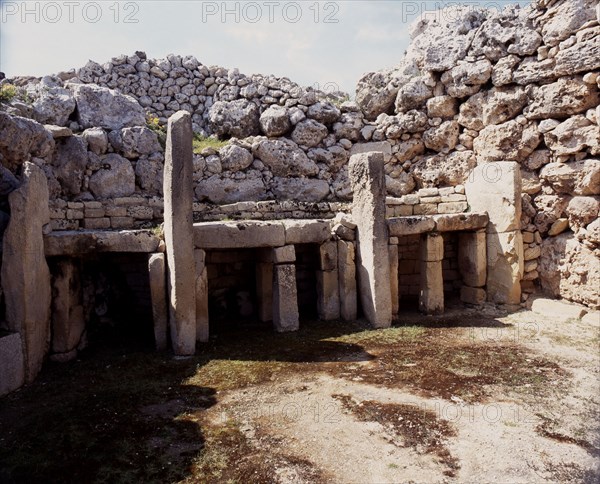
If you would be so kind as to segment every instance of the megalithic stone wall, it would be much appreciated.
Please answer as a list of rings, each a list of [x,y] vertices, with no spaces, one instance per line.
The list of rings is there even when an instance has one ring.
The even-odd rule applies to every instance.
[[[196,335],[196,283],[193,232],[192,208],[193,200],[193,183],[192,142],[193,134],[190,114],[180,110],[169,119],[164,172],[164,228],[167,258],[170,326],[170,331],[173,350],[176,355],[191,355],[195,353]]]
[[[360,297],[364,314],[373,327],[380,328],[390,327],[392,319],[392,311],[388,246],[389,237],[386,220],[385,205],[386,191],[384,173],[384,158],[382,153],[371,152],[353,155],[350,160],[349,169],[349,174],[354,196],[352,212],[353,219],[357,226],[357,272]]]
[[[6,319],[9,331],[21,334],[26,382],[34,381],[41,368],[49,348],[50,338],[51,286],[49,269],[45,257],[43,235],[44,226],[49,223],[48,190],[46,177],[41,169],[33,163],[27,162],[23,164],[22,184],[8,196],[11,210],[11,219],[4,235],[2,274],[1,278],[5,297],[6,311]]]
[[[521,299],[521,290],[520,281],[523,275],[524,266],[523,247],[520,225],[521,217],[521,173],[519,164],[511,161],[484,163],[479,165],[472,172],[465,186],[470,206],[473,211],[486,211],[489,216],[489,223],[487,227],[487,295],[488,301],[507,304],[519,304]]]

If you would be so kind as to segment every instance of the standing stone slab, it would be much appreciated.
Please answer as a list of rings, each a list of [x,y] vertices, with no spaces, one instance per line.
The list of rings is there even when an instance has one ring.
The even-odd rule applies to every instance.
[[[26,382],[31,382],[39,372],[49,347],[50,338],[51,285],[50,274],[44,252],[43,227],[49,223],[48,194],[47,180],[42,170],[32,163],[26,161],[23,165],[22,185],[9,195],[11,218],[4,234],[2,271],[1,278],[5,298],[6,316],[9,331],[20,334],[23,346]]]
[[[458,267],[464,284],[471,287],[484,287],[486,282],[487,263],[486,234],[484,230],[477,232],[462,232],[458,234]]]
[[[169,117],[164,172],[164,226],[168,271],[169,313],[171,338],[173,350],[176,355],[193,355],[195,351],[196,335],[196,303],[195,299],[196,287],[192,211],[193,191],[192,139],[193,135],[190,114],[184,111],[180,111]]]
[[[389,250],[390,272],[390,283],[392,307],[392,314],[394,318],[398,316],[399,312],[399,281],[398,277],[399,265],[399,251],[397,245],[389,245],[388,250]]]
[[[209,316],[208,293],[208,272],[206,266],[206,251],[199,249],[194,251],[196,267],[196,340],[199,342],[209,342]]]
[[[419,307],[421,311],[427,314],[441,314],[444,309],[444,299],[443,268],[442,263],[444,256],[444,244],[443,237],[437,233],[422,235],[420,247],[421,271],[419,302]]]
[[[389,281],[390,277],[388,246],[388,231],[385,217],[386,213],[385,199],[386,193],[384,174],[384,159],[382,153],[365,153],[351,156],[349,167],[349,172],[353,195],[353,206],[352,217],[357,226],[358,262],[358,280],[360,296],[363,310],[367,319],[373,327],[380,328],[390,327],[392,318],[392,309],[390,285],[381,281]]]
[[[85,328],[85,318],[81,292],[80,273],[76,260],[70,258],[61,260],[53,265],[52,278],[52,288],[53,292],[52,305],[52,353],[66,354],[72,352],[74,358],[76,354],[76,349],[80,342]]]
[[[276,331],[281,332],[295,331],[299,329],[299,314],[297,301],[296,274],[295,266],[292,264],[283,264],[273,266],[273,324]]]
[[[338,240],[338,272],[340,303],[340,316],[345,321],[354,321],[357,317],[357,294],[356,273],[355,252],[354,243],[346,241]]]
[[[520,304],[521,288],[520,283],[524,270],[522,237],[520,230],[506,233],[487,234],[487,293],[488,301],[504,304]]]
[[[157,253],[149,256],[148,268],[149,270],[149,279],[153,317],[155,344],[157,350],[162,351],[166,350],[168,337],[168,313],[165,254],[161,253]]]
[[[263,322],[273,321],[273,264],[269,262],[260,262],[256,264],[256,285],[258,304],[258,319]]]
[[[17,333],[13,333],[0,338],[0,397],[9,393],[17,389],[23,385],[25,381],[25,377],[23,353],[23,346],[21,336]]]
[[[317,308],[319,319],[325,321],[329,321],[339,319],[340,315],[340,304],[338,270],[326,271],[319,270],[317,273]]]

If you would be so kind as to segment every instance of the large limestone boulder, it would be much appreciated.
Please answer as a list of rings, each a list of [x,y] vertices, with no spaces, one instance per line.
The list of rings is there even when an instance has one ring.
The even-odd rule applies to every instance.
[[[218,101],[213,104],[209,112],[209,126],[213,133],[222,138],[231,137],[244,138],[259,134],[260,124],[260,117],[257,105],[245,99],[240,99],[233,101]]]
[[[87,128],[82,134],[82,136],[88,145],[88,150],[92,152],[97,155],[101,155],[105,154],[108,148],[108,137],[106,131],[101,128]]]
[[[0,197],[6,196],[19,186],[19,182],[18,181],[11,171],[4,167],[5,166],[0,165]]]
[[[600,209],[600,197],[584,196],[576,196],[571,199],[566,209],[567,214],[569,218],[569,225],[574,230],[584,227],[593,221],[597,219]]]
[[[40,124],[32,120],[16,116],[12,116],[4,112],[0,111],[0,154],[2,157],[2,163],[10,169],[14,169],[32,156],[43,158],[51,154],[54,148],[55,144],[52,134]]]
[[[40,371],[49,346],[50,338],[51,283],[49,269],[45,259],[43,234],[44,226],[49,223],[48,190],[45,176],[41,169],[32,163],[26,161],[23,165],[22,185],[8,196],[11,210],[11,220],[4,235],[3,248],[4,255],[1,271],[1,278],[6,308],[6,321],[9,331],[21,334],[22,340],[26,381],[31,382]]]
[[[328,130],[326,126],[312,119],[307,119],[297,124],[291,135],[293,141],[301,146],[305,146],[309,148],[319,145],[328,134]]]
[[[472,96],[460,106],[460,114],[457,121],[462,125],[470,129],[479,131],[489,125],[495,125],[503,123],[513,118],[519,114],[528,101],[528,96],[524,89],[520,87],[495,87],[490,90],[483,91]]]
[[[600,155],[600,126],[594,124],[581,114],[570,118],[565,121],[552,130],[544,134],[544,140],[547,146],[557,155],[572,155],[587,150],[593,155]]]
[[[358,82],[356,90],[356,101],[364,115],[369,120],[375,120],[381,113],[391,113],[398,90],[397,85],[391,81],[389,72],[372,72],[364,75]]]
[[[307,113],[308,117],[317,121],[325,125],[330,125],[334,123],[340,118],[341,112],[337,107],[330,103],[326,102],[317,102],[309,107]]]
[[[475,62],[462,62],[457,65],[443,74],[441,78],[442,83],[446,86],[446,90],[449,95],[453,97],[460,98],[474,94],[479,91],[480,87],[490,79],[492,71],[492,66],[489,60],[486,59]]]
[[[566,232],[555,237],[546,238],[543,242],[538,268],[542,289],[547,295],[558,298],[563,298],[586,305],[595,309],[600,307],[598,288],[600,284],[600,267],[597,256],[594,251],[579,242],[572,232]]]
[[[530,123],[523,125],[513,120],[501,124],[488,126],[482,130],[474,141],[474,150],[479,161],[497,161],[510,159],[520,162],[525,160],[536,148],[542,139],[535,123]]]
[[[67,83],[66,87],[72,92],[77,104],[77,110],[78,122],[83,128],[100,127],[111,130],[118,130],[126,127],[145,126],[145,114],[143,109],[133,97],[122,94],[117,91],[95,85]]]
[[[262,113],[259,119],[260,125],[263,132],[266,136],[273,137],[284,136],[291,128],[291,123],[287,108],[277,105],[272,105]]]
[[[596,15],[595,8],[597,5],[597,0],[570,0],[564,1],[554,2],[546,11],[542,16],[537,19],[537,23],[541,26],[541,31],[544,43],[550,46],[554,46],[574,34],[587,22],[595,19]]]
[[[402,172],[398,175],[394,177],[386,175],[385,178],[387,193],[392,196],[399,197],[403,195],[411,193],[416,188],[416,183],[412,175],[406,172]]]
[[[427,100],[433,96],[433,91],[429,82],[423,75],[410,80],[399,89],[395,104],[396,112],[404,112],[422,107]],[[432,84],[435,85],[435,80]]]
[[[540,178],[549,184],[556,192],[561,193],[581,195],[600,195],[600,160],[594,159],[586,159],[581,161],[566,163],[550,163],[545,165],[540,171]]]
[[[249,150],[234,144],[228,144],[219,150],[219,155],[221,162],[222,169],[228,171],[235,172],[243,170],[249,167],[253,162],[253,157]]]
[[[148,194],[157,195],[163,195],[163,180],[164,164],[162,156],[154,156],[149,158],[141,158],[137,160],[135,167],[135,179],[137,184],[142,190]]]
[[[297,144],[290,140],[286,139],[279,139],[277,140],[263,140],[258,143],[254,149],[255,155],[266,165],[270,168],[274,176],[279,176],[283,177],[292,176],[315,176],[318,172],[318,168],[316,164],[306,156],[305,152],[300,149]]]
[[[326,198],[330,193],[329,184],[324,180],[300,178],[285,178],[275,177],[272,182],[271,189],[277,200],[293,200],[303,202],[319,202]]]
[[[125,128],[118,130],[111,131],[108,137],[115,151],[122,153],[124,157],[131,159],[135,159],[141,156],[146,156],[163,151],[155,132],[144,126],[138,126]]]
[[[265,184],[261,178],[249,178],[242,180],[236,180],[228,178],[223,178],[218,175],[214,175],[198,183],[195,190],[196,198],[200,201],[207,201],[217,204],[225,204],[236,203],[242,201],[258,201],[267,199]]]
[[[595,31],[592,37],[578,42],[572,46],[558,52],[554,62],[554,71],[556,75],[569,75],[596,70],[600,68],[600,36]],[[596,25],[595,30],[599,29]]]
[[[561,78],[557,82],[540,87],[534,90],[533,98],[531,102],[524,111],[525,116],[529,119],[538,119],[553,118],[557,119],[566,118],[572,115],[584,112],[588,109],[597,106],[600,102],[600,93],[596,87],[584,82],[581,77],[571,77],[569,78]]]
[[[447,153],[454,149],[458,142],[459,132],[459,126],[457,121],[453,120],[443,122],[440,126],[431,128],[424,132],[422,139],[426,147],[432,150],[442,153]]]
[[[118,154],[112,153],[102,159],[102,168],[95,173],[90,178],[89,187],[92,193],[98,198],[105,198],[126,197],[132,195],[135,190],[135,174],[131,164],[127,159],[122,157]]]
[[[77,195],[81,193],[82,185],[88,161],[88,155],[86,141],[81,137],[74,136],[62,139],[57,144],[52,163],[54,172],[65,194],[72,195]]]
[[[454,151],[447,155],[441,155],[426,156],[415,160],[410,168],[410,172],[417,182],[419,186],[453,186],[464,183],[467,179],[471,171],[477,164],[477,160],[472,151],[464,151],[460,152]]]
[[[71,91],[62,87],[60,80],[49,77],[44,77],[41,82],[37,85],[33,91],[34,100],[32,106],[35,120],[43,124],[48,124],[60,126],[66,126],[72,113],[75,111],[76,103]]]

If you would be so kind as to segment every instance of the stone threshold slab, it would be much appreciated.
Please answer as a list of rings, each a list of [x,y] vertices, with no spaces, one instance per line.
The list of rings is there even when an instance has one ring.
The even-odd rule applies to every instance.
[[[104,231],[85,230],[81,231],[56,231],[44,236],[45,256],[76,256],[94,253],[118,252],[133,253],[151,253],[158,252],[160,239],[151,231],[147,230]]]
[[[390,218],[387,220],[390,236],[395,237],[432,232],[467,231],[472,231],[486,228],[489,218],[487,212],[473,212],[471,213],[449,214],[444,214],[428,216],[407,216]]]

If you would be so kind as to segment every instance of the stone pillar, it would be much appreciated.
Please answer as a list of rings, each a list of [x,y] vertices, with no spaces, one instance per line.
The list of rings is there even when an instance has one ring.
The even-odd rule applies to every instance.
[[[424,234],[421,238],[420,255],[421,273],[419,303],[419,309],[426,314],[438,314],[443,313],[444,307],[444,292],[442,263],[444,256],[444,244],[442,236],[437,233]]]
[[[49,197],[46,177],[41,169],[32,163],[26,161],[23,165],[22,185],[10,194],[8,199],[11,211],[11,217],[4,235],[3,248],[3,258],[1,278],[6,306],[6,321],[10,332],[19,333],[21,337],[26,381],[31,383],[40,371],[50,343],[51,284],[49,269],[45,257],[43,236],[44,226],[50,223],[48,203]]]
[[[489,216],[489,223],[487,227],[487,300],[495,303],[516,304],[520,303],[521,291],[520,282],[523,272],[523,253],[520,227],[521,211],[521,179],[520,166],[517,162],[508,161],[481,164],[474,169],[465,185],[468,203],[473,211],[486,211]]]
[[[340,301],[338,269],[338,259],[337,242],[333,241],[327,241],[320,245],[319,249],[320,255],[320,270],[317,271],[317,307],[319,319],[325,321],[340,319]]]
[[[164,182],[164,227],[167,259],[169,304],[169,316],[171,339],[173,350],[176,355],[193,355],[195,351],[196,335],[196,282],[194,252],[192,211],[193,191],[192,140],[193,134],[190,114],[184,111],[179,111],[169,118],[168,124],[167,141],[165,153]]]
[[[353,194],[353,220],[357,225],[357,236],[358,262],[357,267],[359,292],[363,311],[367,319],[373,327],[380,328],[390,327],[392,318],[391,290],[388,283],[390,279],[388,247],[388,236],[385,201],[386,195],[383,154],[373,152],[352,155],[349,165],[349,173]]]
[[[280,332],[295,331],[299,329],[299,315],[297,297],[295,261],[295,248],[293,244],[273,249],[270,254],[273,264],[273,304],[272,308],[273,318],[273,324],[276,331]]]
[[[206,251],[197,248],[194,252],[196,266],[196,340],[199,342],[209,342],[209,318],[208,295],[208,274],[206,266]]]
[[[167,347],[168,315],[167,292],[165,254],[161,253],[150,254],[148,263],[149,277],[154,328],[155,346],[158,351],[164,351]]]
[[[85,328],[85,317],[81,291],[80,272],[77,259],[69,258],[60,260],[53,264],[52,279],[52,288],[53,292],[51,320],[52,324],[52,344],[53,360],[63,362],[69,361],[77,357],[77,349]]]
[[[25,381],[25,372],[23,354],[23,345],[21,335],[17,333],[13,333],[8,335],[0,337],[0,397],[1,397],[17,389],[23,385]]]
[[[480,304],[486,301],[486,292],[484,288],[486,283],[487,267],[486,232],[484,230],[476,232],[460,232],[458,235],[458,266],[461,276],[463,284],[461,291],[461,301],[471,304]]]
[[[258,319],[263,322],[273,321],[273,263],[269,262],[258,262],[256,265],[256,285],[258,304]]]
[[[356,273],[355,252],[354,243],[348,241],[340,240],[337,242],[338,248],[338,274],[340,302],[340,316],[345,321],[354,321],[357,317],[357,296]]]
[[[396,242],[396,244],[390,243],[388,248],[389,254],[390,276],[391,304],[392,302],[392,316],[394,319],[398,317],[399,311],[399,281],[398,277],[399,271],[399,260],[398,239],[395,237],[389,239]]]

